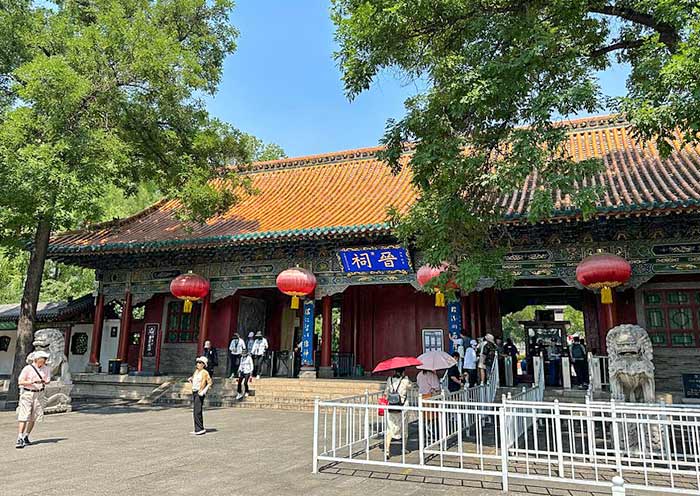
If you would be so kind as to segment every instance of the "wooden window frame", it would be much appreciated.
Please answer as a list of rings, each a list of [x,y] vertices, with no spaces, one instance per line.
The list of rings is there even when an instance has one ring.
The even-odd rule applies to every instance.
[[[189,326],[183,329],[181,326],[182,318],[184,314],[183,309],[184,302],[180,300],[170,300],[165,302],[164,323],[164,343],[169,344],[190,344],[198,342],[200,322],[200,318],[202,307],[201,302],[194,302],[192,309],[189,315],[191,316]],[[177,315],[177,327],[171,327],[171,315]],[[174,335],[174,339],[170,338]],[[175,311],[170,310],[175,309]]]
[[[638,296],[637,303],[639,322],[647,331],[652,339],[654,335],[662,334],[665,338],[665,344],[654,343],[654,347],[673,348],[686,348],[690,349],[700,347],[700,301],[698,296],[700,292],[700,286],[691,284],[671,284],[667,285],[649,285],[641,287],[637,291]],[[671,311],[685,309],[690,310],[691,325],[689,329],[677,329],[672,327],[670,315]],[[649,310],[658,310],[662,312],[663,321],[663,327],[654,328],[650,327],[647,317]],[[690,334],[693,338],[693,345],[674,344],[673,337],[680,334]],[[688,301],[683,303],[669,303],[669,294],[680,293],[688,294]],[[650,293],[659,295],[661,301],[657,304],[647,304],[647,297]]]

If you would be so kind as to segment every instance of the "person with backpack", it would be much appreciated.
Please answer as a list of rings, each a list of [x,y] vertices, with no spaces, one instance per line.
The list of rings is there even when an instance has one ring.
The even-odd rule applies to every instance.
[[[18,433],[16,448],[21,449],[32,444],[28,436],[33,430],[36,421],[43,421],[44,391],[45,387],[51,380],[50,368],[46,364],[50,354],[41,350],[30,353],[27,358],[28,365],[23,368],[18,378],[18,383],[20,391],[17,409]]]
[[[388,378],[385,390],[385,398],[387,399],[389,408],[387,408],[385,441],[384,445],[385,455],[387,459],[390,457],[391,445],[391,440],[401,440],[403,435],[402,414],[401,410],[393,410],[390,406],[402,406],[405,404],[409,390],[411,387],[411,381],[405,374],[405,369],[395,369],[393,376]]]
[[[576,375],[579,387],[584,388],[586,387],[588,382],[587,361],[587,353],[585,347],[581,342],[579,336],[574,336],[572,345],[569,351],[570,358]]]

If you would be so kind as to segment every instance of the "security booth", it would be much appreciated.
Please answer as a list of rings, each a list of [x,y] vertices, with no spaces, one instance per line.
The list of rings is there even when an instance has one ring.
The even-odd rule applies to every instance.
[[[535,320],[529,321],[519,321],[524,328],[528,337],[526,342],[528,362],[528,369],[532,369],[532,357],[543,354],[545,363],[545,380],[547,386],[562,386],[562,357],[568,357],[567,332],[571,322],[563,320],[555,320],[554,310],[535,310]]]

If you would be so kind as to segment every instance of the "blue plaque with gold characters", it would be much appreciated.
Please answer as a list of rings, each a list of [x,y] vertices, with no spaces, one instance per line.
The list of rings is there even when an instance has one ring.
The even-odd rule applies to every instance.
[[[355,248],[339,250],[338,255],[344,272],[348,274],[387,273],[397,273],[406,274],[412,271],[410,259],[407,249],[399,246],[388,246],[386,247]]]

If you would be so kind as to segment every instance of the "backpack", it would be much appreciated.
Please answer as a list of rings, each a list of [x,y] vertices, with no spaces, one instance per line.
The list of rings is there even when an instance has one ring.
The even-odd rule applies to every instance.
[[[573,344],[571,350],[572,358],[577,360],[585,358],[585,353],[582,345],[580,344]]]
[[[391,385],[394,390],[389,392],[387,396],[388,404],[395,406],[402,406],[403,402],[401,396],[398,392],[398,388],[400,385],[402,379],[399,380],[399,386],[394,388],[394,382],[392,377],[391,381]]]

